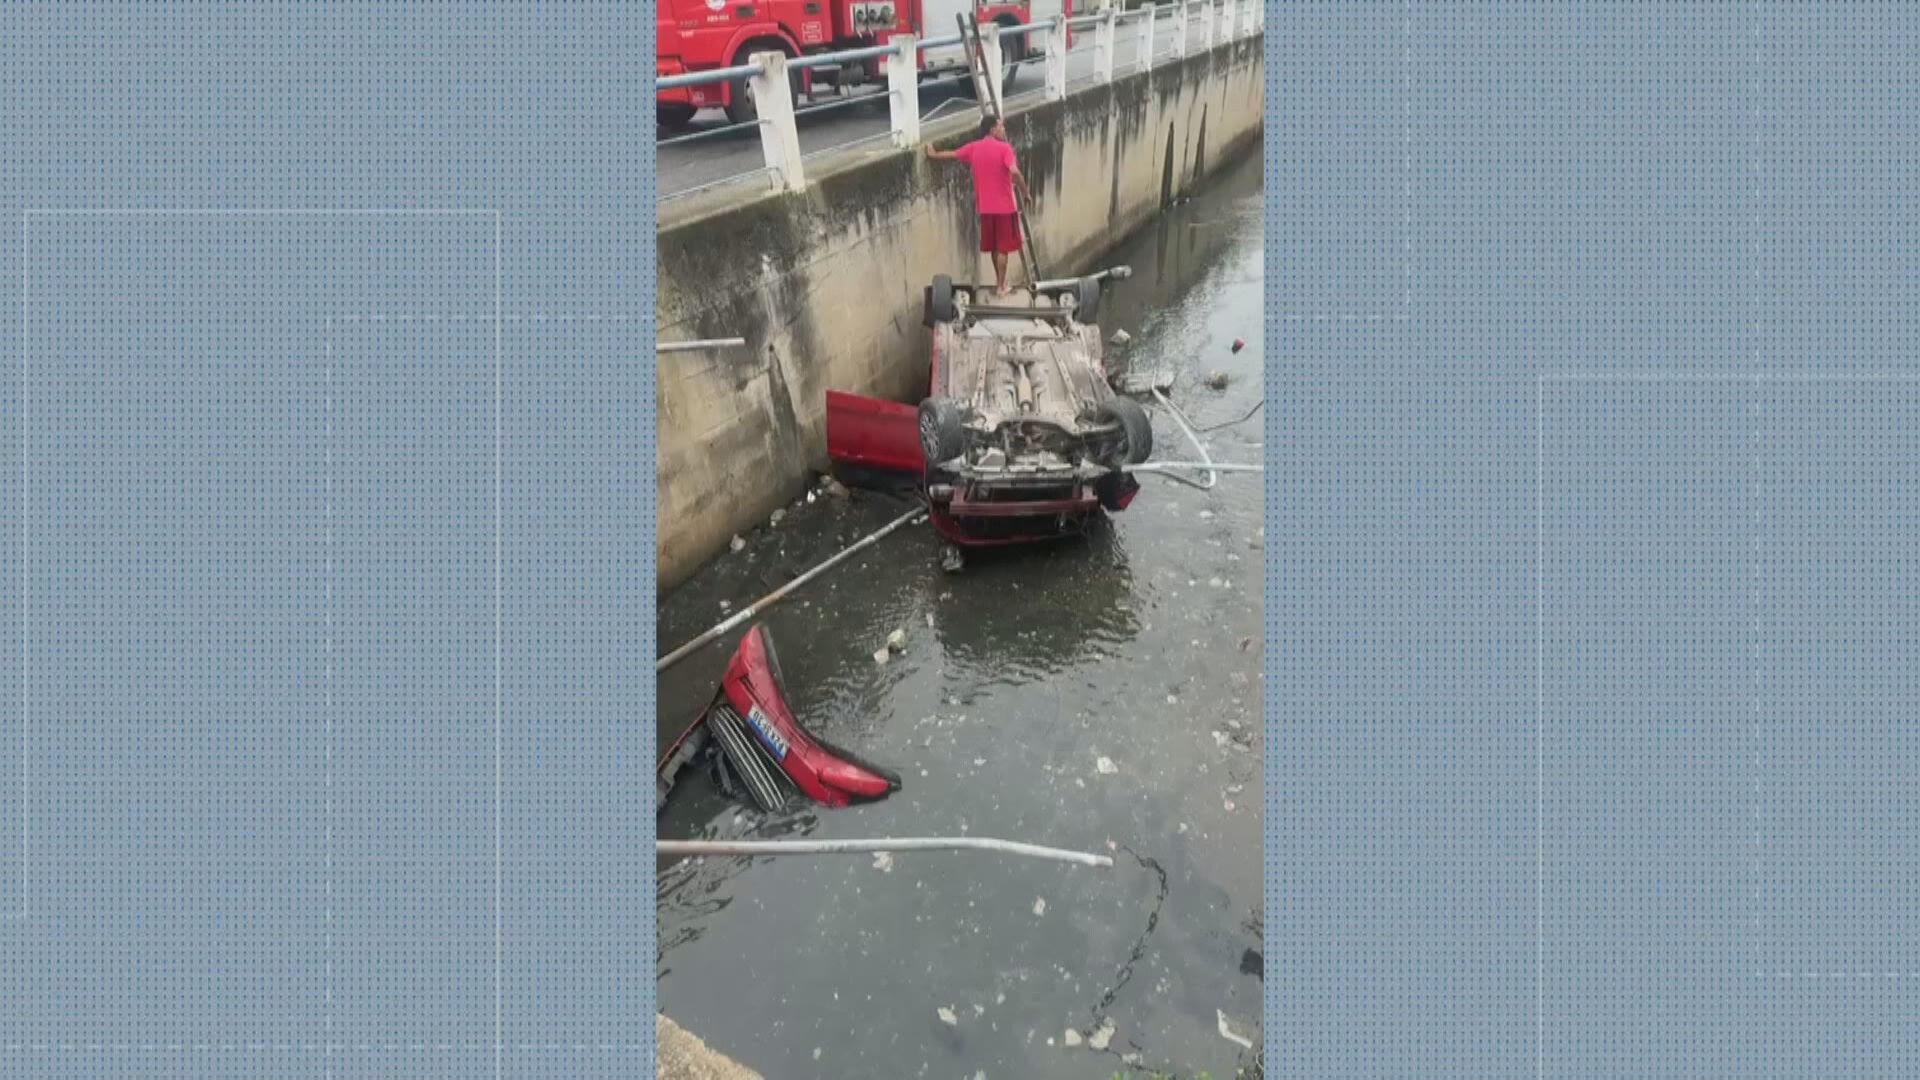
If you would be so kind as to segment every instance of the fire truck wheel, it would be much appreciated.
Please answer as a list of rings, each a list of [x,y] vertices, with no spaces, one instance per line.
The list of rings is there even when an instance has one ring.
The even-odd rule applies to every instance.
[[[693,118],[697,110],[693,105],[685,103],[665,103],[657,106],[658,127],[674,129],[685,127]]]
[[[735,79],[729,86],[728,103],[725,110],[730,122],[736,124],[748,123],[758,120],[758,110],[753,100],[748,78]],[[787,51],[781,46],[762,46],[749,42],[735,58],[734,65],[744,65],[751,62],[751,53],[765,51]],[[797,108],[802,94],[802,71],[790,69],[788,78],[791,97]]]
[[[918,423],[923,452],[929,467],[950,461],[962,454],[963,422],[959,406],[948,398],[930,397],[921,403],[918,410]]]
[[[1115,396],[1101,405],[1100,418],[1118,421],[1125,437],[1119,464],[1138,464],[1147,460],[1152,451],[1153,439],[1151,423],[1144,409],[1130,398]]]
[[[1020,63],[1024,60],[1026,52],[1026,42],[1022,37],[1015,35],[1004,35],[1003,29],[1002,49],[1003,83],[1000,91],[1003,97],[1011,92]],[[1002,23],[1003,27],[1012,23]]]

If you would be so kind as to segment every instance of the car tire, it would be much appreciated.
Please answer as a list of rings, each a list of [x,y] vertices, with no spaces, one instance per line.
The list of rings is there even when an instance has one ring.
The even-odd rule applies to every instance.
[[[1096,277],[1088,276],[1078,279],[1075,283],[1075,293],[1076,307],[1074,319],[1082,323],[1093,323],[1097,317],[1102,290],[1102,282]]]
[[[685,128],[697,113],[694,105],[686,103],[662,103],[657,106],[657,123],[659,128],[673,130]]]
[[[951,322],[958,318],[957,306],[955,302],[953,282],[951,276],[942,274],[935,277],[926,294],[924,324],[929,327],[945,322]]]
[[[1138,464],[1146,461],[1153,451],[1153,437],[1151,423],[1144,409],[1130,398],[1115,396],[1100,406],[1099,416],[1103,421],[1110,420],[1119,423],[1124,436],[1124,444],[1119,455],[1119,464]]]
[[[927,467],[932,468],[960,456],[963,448],[963,417],[959,406],[948,398],[932,397],[921,402],[918,411],[918,424],[921,443]]]

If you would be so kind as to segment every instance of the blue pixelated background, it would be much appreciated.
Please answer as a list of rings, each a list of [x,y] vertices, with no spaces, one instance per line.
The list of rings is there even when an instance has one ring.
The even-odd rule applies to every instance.
[[[1920,167],[1920,10],[1907,5],[1402,3],[1273,5],[1268,61],[1269,409],[1268,1069],[1282,1077],[1866,1077],[1920,1073],[1919,729],[1920,347]]]
[[[8,5],[0,17],[0,454],[0,1076],[636,1076],[652,1071],[652,683],[652,118],[647,94],[650,12],[632,5],[524,7],[353,4],[297,7]]]

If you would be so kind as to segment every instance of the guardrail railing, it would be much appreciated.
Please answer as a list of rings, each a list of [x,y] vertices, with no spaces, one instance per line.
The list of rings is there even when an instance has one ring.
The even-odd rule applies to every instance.
[[[790,73],[811,68],[883,59],[890,120],[889,130],[867,138],[889,137],[895,146],[906,148],[921,144],[921,123],[934,115],[921,112],[921,90],[974,78],[970,72],[921,81],[918,56],[921,51],[965,44],[957,34],[922,39],[900,34],[884,45],[790,58],[779,52],[756,53],[747,64],[662,76],[655,83],[660,90],[745,80],[754,102],[756,119],[659,140],[660,147],[689,143],[753,127],[759,128],[764,164],[762,168],[664,195],[663,202],[761,173],[770,176],[776,190],[801,191],[806,185],[804,162],[796,118],[874,101],[882,94],[864,94],[796,108]],[[988,80],[1004,87],[1003,39],[1018,37],[1023,43],[1021,64],[1034,54],[1033,41],[1038,34],[1045,86],[1007,99],[1013,102],[1043,92],[1047,101],[1063,99],[1069,92],[1067,55],[1084,52],[1084,46],[1068,48],[1069,31],[1092,27],[1093,69],[1087,80],[1096,85],[1113,81],[1117,43],[1122,23],[1132,23],[1136,41],[1133,71],[1148,70],[1163,58],[1155,50],[1156,25],[1170,18],[1173,49],[1165,55],[1177,60],[1190,54],[1193,23],[1199,24],[1199,50],[1259,33],[1264,25],[1264,0],[1178,0],[1121,11],[1110,7],[1098,13],[1011,26],[983,22],[979,27]]]

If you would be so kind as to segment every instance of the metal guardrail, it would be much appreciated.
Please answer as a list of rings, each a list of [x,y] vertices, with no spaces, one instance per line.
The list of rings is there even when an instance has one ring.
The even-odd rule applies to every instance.
[[[924,39],[898,35],[889,44],[792,58],[776,52],[754,54],[747,64],[660,76],[655,85],[664,90],[746,80],[758,113],[757,119],[659,140],[658,146],[678,145],[752,127],[760,129],[765,164],[760,168],[665,195],[663,201],[714,188],[743,177],[770,173],[778,189],[796,192],[805,188],[804,160],[828,151],[800,152],[796,117],[886,99],[891,112],[891,130],[842,145],[854,145],[887,137],[899,148],[919,145],[921,124],[939,112],[921,113],[920,90],[972,78],[965,74],[920,81],[918,53],[965,44],[960,34]],[[1066,71],[1068,32],[1093,27],[1094,72],[1072,84],[1112,82],[1117,29],[1126,22],[1137,35],[1134,71],[1150,69],[1164,57],[1184,58],[1192,47],[1190,26],[1197,18],[1203,51],[1263,31],[1264,0],[1176,0],[1170,3],[1008,26],[985,22],[980,28],[989,78],[998,86],[1004,82],[1001,41],[1014,35],[1029,43],[1036,32],[1044,36],[1043,52],[1023,56],[1021,63],[1044,62],[1045,87],[1015,95],[1019,101],[1043,92],[1047,101],[1065,97],[1070,86]],[[888,89],[796,109],[788,72],[882,59]],[[1153,34],[1163,17],[1173,20],[1174,47],[1169,51],[1156,50]]]

